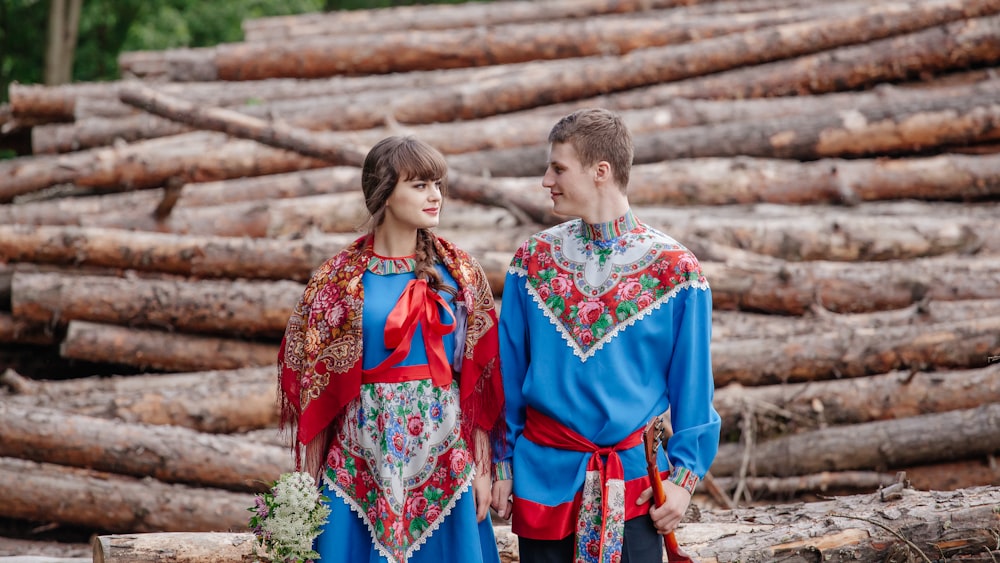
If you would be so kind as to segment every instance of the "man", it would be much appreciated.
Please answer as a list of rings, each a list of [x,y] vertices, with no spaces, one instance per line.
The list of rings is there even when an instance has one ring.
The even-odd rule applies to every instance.
[[[638,221],[629,207],[627,189],[633,154],[632,137],[619,116],[605,109],[584,109],[562,118],[551,130],[548,166],[541,184],[549,190],[556,214],[576,218],[531,236],[514,255],[505,281],[500,320],[501,359],[507,408],[507,454],[497,463],[492,505],[501,517],[511,518],[523,563],[587,561],[661,562],[664,535],[674,530],[684,515],[697,482],[705,475],[717,452],[721,421],[712,404],[714,390],[710,354],[712,297],[696,257],[669,236]],[[645,423],[669,409],[674,435],[659,463],[668,502],[654,508],[641,437]]]

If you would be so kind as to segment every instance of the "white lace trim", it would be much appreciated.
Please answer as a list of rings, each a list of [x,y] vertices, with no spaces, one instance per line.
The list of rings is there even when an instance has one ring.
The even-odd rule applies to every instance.
[[[678,284],[663,296],[635,315],[617,325],[603,336],[588,350],[584,351],[557,316],[545,305],[545,301],[535,289],[531,286],[525,269],[510,267],[507,272],[524,278],[524,284],[527,291],[538,307],[546,316],[581,362],[585,362],[621,332],[644,318],[672,298],[683,289],[690,288],[705,290],[709,288],[708,282],[695,280]]]
[[[330,479],[328,473],[324,472],[322,478],[328,489],[332,491],[348,505],[362,520],[369,532],[372,544],[389,563],[405,563],[408,558],[419,549],[449,515],[458,501],[472,486],[476,471],[474,463],[468,480],[459,488],[457,492],[443,509],[440,517],[416,539],[417,540],[404,551],[402,560],[396,559],[386,546],[377,539],[373,524],[358,503],[350,497]]]

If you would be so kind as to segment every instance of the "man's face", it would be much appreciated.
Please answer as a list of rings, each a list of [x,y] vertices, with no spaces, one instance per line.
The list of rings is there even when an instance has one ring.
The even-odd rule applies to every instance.
[[[554,143],[550,145],[548,165],[542,180],[542,186],[549,190],[553,205],[553,212],[558,215],[572,217],[586,217],[592,215],[593,206],[597,204],[597,191],[595,183],[595,166],[583,167],[572,144],[568,143]]]

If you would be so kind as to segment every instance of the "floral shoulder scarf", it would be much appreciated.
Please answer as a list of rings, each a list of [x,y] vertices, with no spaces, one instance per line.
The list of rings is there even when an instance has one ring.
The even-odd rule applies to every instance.
[[[289,319],[279,351],[278,366],[281,426],[294,434],[296,467],[317,470],[326,459],[333,421],[343,414],[348,403],[359,397],[362,379],[362,324],[364,296],[362,278],[372,254],[372,236],[366,234],[325,262],[314,273]],[[499,365],[497,319],[494,300],[484,271],[475,259],[446,240],[435,237],[435,249],[439,259],[458,284],[457,302],[467,310],[463,357],[457,374],[462,424],[461,435],[470,445],[473,428],[483,429],[495,443],[503,437],[503,389]]]

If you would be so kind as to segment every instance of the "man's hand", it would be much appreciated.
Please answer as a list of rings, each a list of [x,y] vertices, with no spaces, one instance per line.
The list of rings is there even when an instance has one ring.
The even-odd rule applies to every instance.
[[[651,507],[650,516],[659,534],[665,535],[675,530],[683,517],[690,503],[691,495],[687,490],[669,481],[663,480],[663,486],[667,501],[660,507]],[[650,500],[654,496],[651,487],[641,493],[637,501],[640,505]],[[494,485],[494,499],[496,496],[496,490]]]
[[[512,512],[512,480],[499,480],[494,483],[492,489],[492,506],[500,517],[506,519],[510,519]]]

